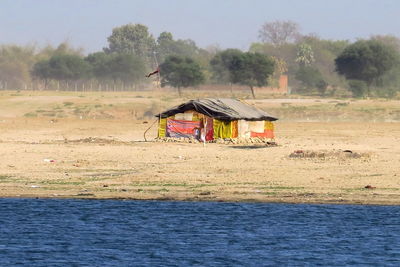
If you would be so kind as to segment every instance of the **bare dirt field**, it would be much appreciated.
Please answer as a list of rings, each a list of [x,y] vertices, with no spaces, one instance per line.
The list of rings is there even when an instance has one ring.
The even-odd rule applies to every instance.
[[[400,100],[390,100],[307,99],[272,97],[246,101],[281,118],[276,124],[276,141],[279,146],[270,147],[260,144],[236,145],[153,142],[157,127],[151,128],[147,135],[148,142],[144,142],[143,133],[154,121],[153,115],[162,110],[192,98],[204,96],[191,92],[180,99],[172,92],[88,93],[42,92],[22,92],[1,91],[0,99],[0,197],[108,198],[225,201],[250,201],[307,203],[400,204]]]

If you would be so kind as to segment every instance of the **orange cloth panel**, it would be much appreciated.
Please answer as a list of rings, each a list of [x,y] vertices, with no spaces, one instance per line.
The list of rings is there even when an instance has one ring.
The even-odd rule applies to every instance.
[[[238,136],[238,121],[232,121],[231,126],[232,124],[232,138],[237,138]]]

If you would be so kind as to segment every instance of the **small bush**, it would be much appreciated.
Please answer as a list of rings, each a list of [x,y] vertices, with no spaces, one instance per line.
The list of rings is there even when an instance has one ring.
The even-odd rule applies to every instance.
[[[66,106],[70,106],[74,104],[75,103],[71,102],[67,101],[68,102],[63,102],[63,105]]]
[[[347,83],[349,84],[349,88],[352,93],[354,97],[362,97],[366,94],[367,90],[368,90],[367,85],[364,81],[356,80],[351,80]]]
[[[391,99],[395,98],[397,94],[400,91],[397,88],[389,87],[385,88],[377,88],[375,91],[376,95],[379,97],[388,98],[386,99]]]
[[[24,117],[37,117],[37,113],[33,112],[29,112],[29,113],[24,114]]]
[[[326,92],[328,85],[326,81],[324,79],[320,71],[316,68],[308,66],[301,66],[297,71],[295,75],[296,80],[300,81],[303,87],[301,91],[307,92],[309,93],[312,89],[317,88],[318,92],[323,96]]]
[[[322,79],[320,80],[316,83],[316,86],[318,90],[321,95],[325,95],[328,85],[328,83]]]
[[[345,107],[349,105],[349,103],[345,102],[341,102],[336,104],[335,103],[335,107]]]

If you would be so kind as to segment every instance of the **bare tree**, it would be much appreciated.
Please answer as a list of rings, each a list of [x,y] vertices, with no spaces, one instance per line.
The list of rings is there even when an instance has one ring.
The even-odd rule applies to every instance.
[[[276,46],[279,46],[286,43],[294,41],[300,36],[299,30],[300,28],[298,24],[292,21],[277,21],[271,22],[267,22],[263,24],[259,32],[259,37],[262,41],[266,43],[270,43]]]

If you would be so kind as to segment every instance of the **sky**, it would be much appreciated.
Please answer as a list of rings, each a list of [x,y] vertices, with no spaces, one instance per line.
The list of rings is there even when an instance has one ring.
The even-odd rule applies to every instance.
[[[148,26],[150,32],[155,38],[163,31],[171,32],[175,39],[193,39],[198,46],[205,48],[211,45],[217,45],[223,48],[238,48],[246,51],[252,43],[259,41],[258,32],[264,23],[279,20],[290,20],[299,24],[302,34],[315,34],[324,39],[352,41],[378,34],[383,35],[388,34],[400,37],[400,1],[395,0],[236,0],[77,0],[0,0],[0,44],[15,44],[19,45],[36,44],[40,46],[51,45],[56,46],[66,40],[76,48],[83,48],[86,53],[96,52],[107,46],[107,38],[111,33],[113,28],[130,23],[139,23]]]

